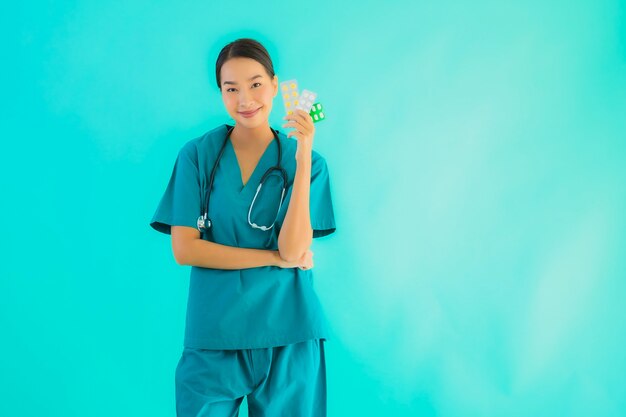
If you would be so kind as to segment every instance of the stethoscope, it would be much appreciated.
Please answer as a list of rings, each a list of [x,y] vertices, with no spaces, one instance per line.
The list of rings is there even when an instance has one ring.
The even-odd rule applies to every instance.
[[[287,172],[281,167],[282,147],[277,132],[270,127],[278,146],[278,156],[277,165],[269,168],[262,177],[258,186],[254,197],[251,203],[248,213],[248,222],[251,227],[265,231],[269,230],[273,227],[283,202],[284,197],[287,186]],[[273,171],[279,171],[282,179],[282,190],[280,202],[275,218],[271,226],[258,225],[251,221],[251,214],[254,203],[262,186],[266,179]],[[201,210],[201,214],[197,220],[197,227],[201,234],[211,228],[212,222],[208,216],[208,211],[211,193],[213,185],[215,173],[228,141],[230,135],[235,126],[225,125],[229,128],[217,158],[212,169],[205,204]]]

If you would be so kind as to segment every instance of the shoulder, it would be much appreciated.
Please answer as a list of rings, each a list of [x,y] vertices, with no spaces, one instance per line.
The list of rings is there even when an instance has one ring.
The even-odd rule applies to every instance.
[[[316,150],[312,150],[312,166],[326,167],[327,166],[326,159],[318,152]]]
[[[221,145],[226,135],[228,127],[225,123],[199,136],[188,141],[181,147],[180,152],[183,153],[190,153],[209,148]]]
[[[228,130],[228,126],[226,124],[222,124],[207,132],[184,143],[179,151],[179,158],[184,158],[192,161],[197,165],[199,160],[204,155],[216,153],[221,148],[224,139]]]

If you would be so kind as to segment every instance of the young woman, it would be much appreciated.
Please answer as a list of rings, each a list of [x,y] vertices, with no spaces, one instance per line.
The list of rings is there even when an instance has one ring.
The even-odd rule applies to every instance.
[[[310,115],[300,109],[286,117],[282,128],[294,128],[286,135],[271,128],[268,119],[279,87],[269,54],[261,44],[251,39],[238,39],[224,47],[217,58],[216,76],[226,110],[235,123],[222,125],[184,144],[177,157],[169,183],[151,222],[153,229],[171,235],[174,257],[179,265],[192,265],[190,280],[183,351],[175,373],[177,416],[236,416],[243,398],[247,396],[249,416],[326,416],[326,378],[324,344],[329,334],[329,327],[313,285],[313,253],[309,248],[313,239],[336,231],[327,166],[323,157],[312,149],[315,129]]]

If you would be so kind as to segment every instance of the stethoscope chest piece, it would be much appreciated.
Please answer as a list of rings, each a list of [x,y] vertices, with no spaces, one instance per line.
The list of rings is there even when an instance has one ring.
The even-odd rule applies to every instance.
[[[207,214],[203,214],[205,215],[200,215],[197,220],[197,227],[199,231],[208,230],[211,226],[211,220],[209,219],[208,218]]]

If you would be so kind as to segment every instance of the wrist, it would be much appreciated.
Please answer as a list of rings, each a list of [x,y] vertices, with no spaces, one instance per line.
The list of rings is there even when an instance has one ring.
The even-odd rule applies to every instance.
[[[305,162],[312,159],[312,144],[303,144],[302,142],[298,141],[298,143],[296,151],[295,158],[297,162]]]
[[[299,150],[298,151],[295,158],[298,165],[302,164],[306,164],[310,165],[312,162],[312,151],[310,150],[307,151]]]

